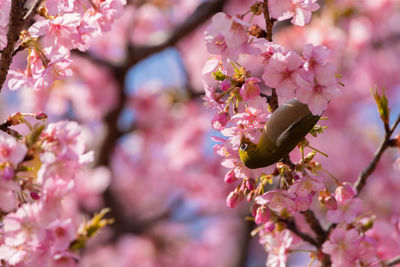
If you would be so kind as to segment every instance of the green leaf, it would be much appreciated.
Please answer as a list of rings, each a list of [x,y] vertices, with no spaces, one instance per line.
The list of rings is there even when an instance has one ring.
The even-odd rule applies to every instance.
[[[389,125],[390,109],[388,106],[388,100],[385,94],[385,90],[383,89],[382,88],[382,92],[380,95],[377,89],[371,89],[371,92],[377,105],[381,120],[383,121],[385,125]]]

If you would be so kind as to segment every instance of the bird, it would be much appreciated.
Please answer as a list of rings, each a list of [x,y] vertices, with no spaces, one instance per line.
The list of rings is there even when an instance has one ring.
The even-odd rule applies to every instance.
[[[274,111],[266,123],[259,141],[258,144],[251,142],[249,138],[242,136],[239,148],[239,155],[241,160],[247,168],[254,169],[268,166],[277,162],[289,154],[309,132],[313,129],[314,125],[318,122],[321,116],[319,115],[313,115],[306,104],[301,103],[297,98],[293,98],[283,104]]]

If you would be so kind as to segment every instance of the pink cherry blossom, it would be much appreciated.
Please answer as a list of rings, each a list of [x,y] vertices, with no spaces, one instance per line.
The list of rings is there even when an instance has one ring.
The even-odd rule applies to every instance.
[[[329,240],[324,243],[322,247],[322,251],[330,255],[334,266],[340,266],[347,267],[354,266],[356,258],[355,252],[360,243],[360,237],[356,229],[352,229],[347,231],[341,227],[337,227],[330,233]]]
[[[68,12],[72,12],[75,9],[79,9],[77,8],[81,5],[81,1],[71,0],[47,0],[46,2],[46,6],[50,15],[56,15],[60,13]]]
[[[293,201],[294,195],[281,190],[272,190],[260,196],[257,196],[255,200],[257,204],[264,205],[268,207],[273,211],[279,214],[286,210],[287,212],[291,212],[295,210],[296,208],[296,203]]]
[[[299,196],[307,196],[311,194],[314,194],[318,192],[323,190],[325,187],[323,183],[319,180],[317,178],[309,177],[304,177],[295,181],[290,187],[289,192],[297,194]]]
[[[93,153],[89,152],[85,153],[85,145],[80,127],[76,122],[60,121],[60,122],[49,124],[42,134],[44,140],[43,143],[44,152],[40,156],[41,160],[43,164],[40,169],[38,174],[41,181],[44,181],[48,176],[59,175],[64,179],[70,179],[75,177],[77,169],[78,169],[85,164],[93,160]]]
[[[345,230],[345,229],[341,227],[337,227],[330,233],[329,240],[324,243],[322,247],[322,251],[330,255],[334,267],[342,266],[347,267],[358,265],[373,266],[378,266],[379,261],[376,256],[376,252],[375,243],[372,239],[364,236],[360,236],[356,229]]]
[[[7,34],[8,26],[7,28],[9,15],[10,10],[11,2],[10,0],[0,0],[0,7],[1,5],[0,14],[0,49],[2,49],[6,46],[7,42]]]
[[[264,39],[258,39],[254,41],[254,45],[260,49],[261,50],[261,54],[260,57],[262,57],[263,61],[261,61],[265,64],[268,64],[272,56],[277,52],[279,52],[283,54],[285,53],[285,48],[278,44],[279,43],[270,42]]]
[[[246,79],[245,83],[241,86],[240,90],[240,94],[243,100],[246,101],[259,96],[260,94],[260,88],[258,84],[260,81],[258,78],[252,77],[248,79]]]
[[[5,180],[1,179],[0,186],[0,210],[4,212],[10,212],[16,208],[18,203],[17,195],[20,191],[21,189],[19,185],[15,182],[11,180]]]
[[[226,125],[229,122],[230,118],[230,114],[227,112],[221,111],[223,112],[216,113],[211,122],[212,125],[215,130],[222,130]]]
[[[94,1],[93,2],[94,6],[86,12],[88,12],[91,14],[92,20],[96,22],[101,30],[102,31],[106,32],[111,30],[111,26],[114,20],[121,11],[124,3],[120,0],[96,0]]]
[[[258,224],[264,223],[268,221],[270,218],[270,210],[266,206],[262,205],[257,208],[255,218],[255,223]]]
[[[101,195],[106,189],[109,185],[111,180],[111,174],[109,170],[105,167],[99,167],[94,169],[86,169],[79,173],[77,177],[76,182],[74,193],[78,199],[82,206],[89,210],[96,210],[100,209],[103,202]]]
[[[75,48],[78,44],[83,42],[83,41],[77,29],[81,21],[81,15],[78,13],[67,13],[60,16],[58,16],[53,19],[47,19],[39,21],[32,25],[29,29],[31,36],[34,37],[44,36],[44,42],[46,46],[52,46],[53,43],[57,46],[63,46],[69,49]]]
[[[60,56],[58,57],[53,57],[49,63],[44,65],[36,65],[33,71],[33,77],[36,81],[34,85],[34,89],[42,89],[50,87],[54,81],[67,78],[72,76],[72,71],[68,68],[72,61],[64,56]]]
[[[73,241],[76,237],[76,233],[77,229],[76,228],[73,224],[71,219],[62,220],[58,219],[56,219],[47,226],[46,229],[51,232],[52,238],[54,243],[52,244],[52,248],[56,251],[67,251],[72,240]]]
[[[334,210],[328,210],[327,215],[328,220],[335,223],[339,223],[339,222],[343,221],[347,223],[352,223],[363,211],[363,204],[361,200],[357,198],[353,198],[345,203],[346,204],[339,204],[338,202],[338,208]]]
[[[280,21],[292,18],[291,22],[296,25],[300,26],[304,26],[304,25],[309,23],[311,19],[311,13],[319,9],[319,5],[316,0],[273,0],[268,2],[268,7],[270,12],[270,16]]]
[[[0,131],[0,163],[4,163],[8,162],[11,163],[15,168],[22,161],[25,156],[27,151],[27,147],[23,144],[18,142],[15,138],[9,135],[2,131]]]
[[[306,44],[303,49],[303,59],[307,61],[306,62],[304,66],[307,70],[310,70],[314,68],[316,64],[324,65],[325,61],[330,54],[330,51],[324,46],[315,46],[311,44]]]
[[[296,77],[296,82],[298,86],[296,93],[297,98],[303,103],[307,104],[312,113],[316,115],[320,115],[326,108],[329,100],[331,100],[341,94],[340,90],[338,88],[338,84],[334,76],[335,72],[335,67],[331,64],[328,63],[324,65],[319,65],[314,68],[314,72],[308,72],[304,70],[299,73]]]
[[[263,78],[267,86],[271,87],[276,89],[278,96],[288,99],[292,98],[294,96],[297,85],[295,81],[298,70],[302,66],[303,62],[298,54],[292,51],[290,51],[285,54],[278,52],[271,57],[269,62],[264,71]]]
[[[26,71],[18,70],[10,70],[9,73],[9,78],[8,85],[9,89],[13,91],[21,89],[29,89],[34,88],[34,85],[35,81],[32,77],[30,73],[29,75]]]
[[[299,244],[300,241],[298,237],[293,234],[290,230],[286,229],[282,231],[274,231],[273,233],[269,234],[262,235],[260,238],[260,243],[263,244],[268,252],[267,266],[282,267],[286,266],[286,263],[290,249]]]
[[[205,39],[207,48],[209,52],[215,55],[220,55],[224,60],[229,59],[233,61],[237,61],[241,53],[250,54],[254,53],[258,51],[255,47],[251,47],[248,43],[249,38],[246,31],[246,26],[249,25],[237,18],[229,17],[224,13],[221,12],[214,15],[212,19],[212,23],[207,29],[204,34]]]
[[[356,195],[356,191],[355,190],[351,184],[347,182],[344,182],[341,186],[337,187],[335,191],[335,198],[338,202],[339,203],[343,204],[347,201],[351,199]]]

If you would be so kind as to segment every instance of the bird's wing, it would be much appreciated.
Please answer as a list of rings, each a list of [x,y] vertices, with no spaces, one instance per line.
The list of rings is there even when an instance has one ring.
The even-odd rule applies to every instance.
[[[276,145],[279,147],[292,147],[292,148],[298,144],[307,134],[314,126],[318,121],[320,117],[321,116],[315,116],[310,113],[309,113],[293,124],[284,131],[279,135],[276,141]]]
[[[303,104],[294,98],[285,103],[278,108],[271,116],[268,120],[264,128],[264,134],[268,137],[273,141],[276,142],[279,137],[286,131],[289,131],[291,127],[297,123],[301,120],[306,116],[311,113],[308,108],[307,105]]]

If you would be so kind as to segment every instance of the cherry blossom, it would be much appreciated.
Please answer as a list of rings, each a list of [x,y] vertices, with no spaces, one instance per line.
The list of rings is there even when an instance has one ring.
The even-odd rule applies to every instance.
[[[280,21],[292,18],[291,22],[296,25],[300,26],[304,26],[304,25],[309,23],[311,19],[311,13],[319,9],[319,5],[316,0],[273,0],[268,2],[268,6],[270,10],[270,16]]]
[[[327,64],[321,66],[321,65],[316,66],[313,73],[308,72],[304,71],[300,71],[296,77],[296,81],[299,87],[296,90],[296,95],[299,100],[304,103],[308,104],[309,108],[313,114],[317,115],[322,113],[326,108],[329,100],[333,99],[341,94],[338,88],[338,84],[334,76],[335,68],[332,64],[327,63]]]
[[[249,38],[246,32],[247,24],[239,19],[234,17],[230,17],[225,14],[221,12],[213,16],[212,20],[212,24],[208,27],[204,34],[208,51],[213,54],[222,56],[221,57],[226,60],[228,58],[233,61],[238,60],[238,55],[241,53],[253,53],[257,51],[257,48],[251,47],[248,43]]]
[[[287,193],[283,191],[277,190],[272,190],[256,198],[256,203],[262,205],[266,205],[273,211],[279,214],[280,214],[284,211],[291,212],[295,210],[296,209],[296,205],[294,199],[293,201],[294,195],[294,194]]]
[[[289,51],[285,54],[278,52],[274,53],[265,69],[263,76],[262,76],[264,80],[266,85],[277,89],[277,94],[282,97],[286,99],[292,98],[295,94],[295,90],[297,87],[296,80],[297,74],[299,70],[303,63],[299,55],[293,51]]]

